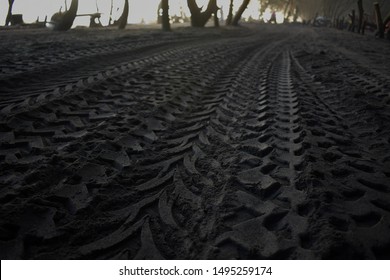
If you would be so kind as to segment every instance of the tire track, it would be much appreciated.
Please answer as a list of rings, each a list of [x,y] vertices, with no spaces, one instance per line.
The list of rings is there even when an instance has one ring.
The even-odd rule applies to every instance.
[[[60,160],[61,168],[66,170],[65,175],[75,173],[80,175],[67,177],[61,176],[56,180],[57,187],[55,192],[49,191],[48,201],[62,199],[64,189],[73,189],[75,197],[68,201],[72,206],[73,210],[65,206],[66,211],[60,215],[68,216],[67,211],[76,213],[90,204],[94,197],[99,197],[101,188],[109,186],[120,170],[133,168],[133,161],[132,154],[136,155],[157,140],[156,133],[160,130],[164,130],[165,122],[170,121],[175,118],[173,114],[181,112],[171,106],[181,108],[183,96],[179,95],[184,87],[175,88],[179,76],[175,76],[185,69],[189,69],[191,60],[197,59],[196,56],[202,57],[202,64],[209,65],[207,56],[224,57],[226,53],[240,52],[240,44],[229,44],[228,49],[224,45],[228,41],[223,41],[217,44],[210,44],[210,50],[203,46],[203,51],[185,58],[193,49],[189,49],[187,53],[182,53],[176,64],[171,62],[167,66],[162,63],[153,66],[160,71],[152,70],[149,74],[154,75],[153,81],[164,72],[163,67],[171,70],[170,76],[160,79],[165,82],[165,91],[159,93],[160,84],[140,83],[140,91],[154,93],[150,103],[147,94],[142,96],[139,101],[132,104],[138,107],[136,114],[129,108],[117,112],[117,116],[107,116],[97,120],[98,126],[87,128],[92,132],[74,139],[67,137],[63,140],[74,142],[60,148],[71,152],[70,156]],[[78,95],[66,100],[59,100],[58,107],[62,108],[81,104],[87,109],[63,116],[65,121],[71,117],[73,123],[78,123],[76,118],[82,119],[86,116],[90,117],[90,108],[94,108],[92,100],[97,98],[92,86],[92,90],[87,90],[82,96],[88,102],[83,105]],[[116,127],[121,132],[116,139],[110,139],[105,132],[100,135],[101,141],[91,141],[87,140],[99,136],[95,129],[104,130],[109,127]],[[113,92],[115,79],[109,79],[111,90],[103,97],[117,99],[122,94]],[[193,84],[198,79],[204,68],[200,64],[195,72],[188,82]],[[127,74],[118,76],[118,87],[123,88],[124,83],[121,79],[128,79]],[[102,99],[107,112],[111,112],[109,99]],[[48,108],[52,108],[55,102],[37,111],[40,115]],[[121,215],[114,214],[113,222],[107,219],[107,223],[116,222]],[[204,82],[196,82],[195,83],[199,90],[205,86]],[[132,121],[136,125],[129,131],[127,127]],[[59,238],[56,233],[53,238],[48,234],[44,239]],[[81,153],[73,148],[83,142],[78,148]],[[224,64],[218,65],[216,69],[221,69]],[[30,182],[34,183],[37,177],[33,177]],[[212,78],[208,78],[208,83],[213,83]],[[133,87],[129,85],[128,90],[134,91]],[[218,73],[219,70],[211,70],[212,73]],[[102,81],[97,88],[105,85]],[[37,245],[25,245],[32,248]],[[148,73],[143,72],[143,79]],[[41,186],[34,186],[34,190],[38,192],[36,188]],[[157,98],[161,93],[163,98]],[[9,201],[9,195],[4,201]],[[33,172],[37,176],[40,172]],[[18,118],[24,115],[19,113]],[[145,191],[146,189],[141,188],[140,191]],[[82,190],[82,195],[77,194]],[[26,253],[25,258],[31,253]],[[123,120],[120,116],[126,116]],[[185,160],[186,164],[191,160]],[[127,104],[123,104],[128,107],[128,99]],[[62,177],[63,181],[58,181]],[[155,115],[157,119],[151,116]]]
[[[154,140],[142,146],[142,151],[135,152],[127,150],[133,164],[123,170],[117,178],[103,188],[99,188],[97,197],[110,197],[111,202],[105,204],[103,209],[112,209],[106,212],[105,224],[118,229],[113,232],[98,234],[96,240],[88,245],[84,245],[76,252],[77,256],[112,258],[119,255],[134,258],[140,257],[137,252],[142,252],[149,248],[160,251],[159,255],[165,258],[174,258],[187,257],[198,258],[209,254],[215,230],[221,222],[216,214],[219,205],[214,201],[222,201],[225,191],[220,186],[228,181],[220,170],[221,166],[226,165],[223,153],[216,153],[208,145],[221,149],[220,136],[226,134],[225,126],[220,121],[222,113],[202,104],[219,104],[226,93],[226,86],[231,77],[237,75],[231,72],[218,78],[222,69],[230,69],[239,58],[237,54],[246,58],[240,65],[246,62],[252,66],[245,66],[246,71],[240,74],[236,81],[237,87],[253,65],[247,53],[248,48],[255,48],[256,44],[251,43],[243,48],[232,47],[235,60],[227,60],[230,64],[212,64],[214,70],[210,70],[204,78],[182,91],[180,95],[156,108],[151,115],[148,109],[148,119],[154,119]],[[215,80],[223,79],[222,86],[217,95],[213,98]],[[86,238],[85,233],[81,233],[71,238],[77,244]],[[200,64],[193,75],[195,81],[199,80],[199,75],[205,71]],[[110,185],[121,186],[130,186],[117,193],[112,193]],[[210,127],[194,124],[200,117],[205,119],[200,123],[209,124]],[[210,163],[216,170],[213,176],[210,172]],[[181,246],[181,251],[176,253],[177,241]],[[233,70],[237,73],[242,69],[236,66]],[[143,142],[140,138],[134,137],[139,144]],[[172,112],[167,119],[166,111]],[[232,97],[224,100],[231,103]],[[90,227],[101,226],[101,222]],[[149,237],[142,239],[147,232]],[[220,196],[213,196],[216,191]],[[154,178],[146,182],[146,178]],[[228,146],[222,149],[232,149]],[[205,97],[210,94],[210,99]],[[129,135],[128,131],[123,133]],[[202,96],[197,96],[195,92]],[[227,106],[217,106],[223,108]]]
[[[225,223],[230,229],[218,237],[216,241],[218,249],[217,258],[240,258],[244,259],[253,258],[296,258],[304,252],[297,245],[301,233],[306,231],[307,223],[306,218],[299,216],[296,212],[297,205],[305,200],[305,195],[301,190],[303,186],[296,186],[302,167],[304,151],[302,146],[303,134],[300,124],[298,97],[292,85],[290,74],[290,60],[288,52],[283,49],[268,55],[275,59],[265,59],[263,65],[267,66],[256,71],[258,84],[252,104],[246,108],[247,116],[242,125],[244,133],[238,140],[241,160],[238,166],[238,171],[234,183],[239,188],[234,191],[227,201]]]
[[[179,103],[184,109],[176,117],[175,124],[169,129],[173,132],[155,133],[162,136],[160,147],[157,143],[156,151],[164,151],[162,156],[153,154],[147,159],[139,163],[139,169],[148,172],[139,177],[146,178],[155,176],[149,172],[159,173],[158,177],[144,183],[135,188],[139,190],[151,192],[153,199],[158,200],[158,208],[151,212],[143,210],[151,216],[157,229],[152,230],[154,238],[152,244],[141,244],[140,251],[145,247],[160,248],[160,255],[170,258],[188,257],[193,258],[205,257],[210,249],[207,240],[211,238],[217,221],[218,205],[223,199],[225,191],[219,186],[224,179],[222,174],[212,175],[205,167],[212,163],[217,168],[221,168],[221,164],[215,155],[211,154],[209,145],[213,144],[212,132],[223,127],[213,128],[215,121],[213,115],[218,115],[218,107],[227,91],[214,92],[215,85],[208,89],[203,85],[199,96],[192,97],[187,107]],[[176,245],[168,241],[162,242],[159,238],[161,231],[167,233],[163,236],[174,235],[176,241],[182,240],[181,252],[175,252],[171,249]],[[214,82],[218,85],[221,79],[223,84],[227,78],[218,78],[212,76],[203,80],[205,84]],[[247,51],[242,50],[240,55],[245,55],[245,60],[240,65],[247,63],[253,57],[247,55]],[[107,243],[98,241],[91,244],[93,248],[86,246],[88,250],[97,250],[96,245]],[[223,69],[230,69],[238,60],[237,56],[229,65],[225,65]],[[235,66],[234,71],[242,70],[239,66]],[[236,76],[229,71],[227,77]],[[137,224],[136,219],[129,222]],[[210,73],[217,73],[220,71],[210,71]],[[206,104],[213,105],[208,108]],[[144,197],[149,197],[145,192]],[[218,146],[222,144],[218,140]],[[151,204],[150,208],[156,207]],[[111,250],[114,248],[104,247]],[[194,92],[194,87],[190,90]],[[199,125],[199,115],[201,120]],[[125,226],[123,224],[119,230]]]
[[[196,38],[172,36],[176,46],[165,44],[171,37],[165,37],[153,42],[148,38],[139,38],[140,47],[150,45],[150,49],[141,51],[134,47],[126,48],[129,37],[119,44],[111,61],[100,61],[76,73],[83,78],[73,80],[71,75],[57,80],[45,79],[46,86],[52,82],[57,89],[44,89],[38,93],[26,90],[8,107],[4,107],[0,123],[0,203],[0,255],[7,258],[42,259],[277,259],[387,258],[390,246],[386,234],[390,226],[389,199],[389,159],[388,106],[383,103],[386,88],[382,80],[375,81],[374,76],[361,77],[365,70],[355,67],[353,61],[337,62],[337,56],[323,52],[313,56],[303,49],[314,32],[291,32],[290,28],[262,27],[262,34],[246,30],[244,35],[230,33],[217,38],[206,34]],[[80,50],[75,51],[74,62],[89,61],[88,54]],[[90,58],[107,57],[107,48],[100,50],[95,46]],[[54,69],[64,61],[62,55],[47,69]],[[20,67],[30,73],[43,68],[32,66]],[[73,81],[62,84],[67,78]]]
[[[43,73],[57,71],[66,68],[71,70],[86,64],[96,64],[96,60],[108,58],[118,60],[118,58],[128,56],[129,52],[138,51],[142,49],[148,49],[174,43],[182,43],[199,40],[208,40],[213,39],[211,34],[190,34],[178,31],[174,33],[162,33],[158,31],[149,31],[148,34],[141,34],[137,31],[129,32],[124,32],[109,30],[85,30],[81,31],[74,31],[64,34],[57,34],[47,31],[31,33],[27,32],[22,32],[19,34],[10,34],[4,33],[4,38],[3,55],[0,61],[1,68],[0,73],[1,80],[14,87],[16,83],[19,84],[18,79],[26,80],[27,76],[33,76],[37,79]],[[10,44],[18,44],[18,50],[16,51],[9,47]],[[246,37],[249,32],[244,32],[241,36]]]
[[[301,237],[302,246],[311,249],[321,258],[331,259],[336,258],[355,258],[370,259],[381,258],[388,243],[387,238],[376,236],[375,232],[385,231],[389,224],[389,213],[382,198],[389,196],[389,179],[386,175],[386,164],[384,158],[388,157],[388,153],[380,146],[373,144],[379,140],[371,138],[373,134],[363,134],[376,129],[370,125],[370,115],[361,110],[362,104],[353,100],[353,96],[344,95],[343,89],[328,88],[327,85],[315,81],[300,64],[298,60],[294,58],[294,66],[297,77],[301,84],[299,88],[306,97],[305,112],[304,116],[307,128],[311,136],[309,159],[313,179],[308,180],[310,204],[300,205],[301,209],[305,215],[309,214],[311,221],[310,231]],[[362,86],[356,83],[348,88],[350,92]],[[343,75],[343,71],[339,71],[337,75]]]
[[[161,54],[158,62],[148,57],[143,63],[133,63],[127,74],[122,67],[119,77],[104,77],[110,82],[99,81],[97,85],[91,89],[85,89],[83,84],[80,90],[71,93],[66,100],[62,97],[58,100],[46,101],[50,103],[39,104],[39,107],[24,115],[20,113],[15,116],[7,114],[8,121],[3,123],[3,138],[5,142],[2,147],[8,148],[2,151],[3,159],[10,158],[9,160],[22,157],[26,153],[16,148],[20,146],[27,146],[27,155],[35,148],[46,148],[50,146],[55,150],[62,149],[67,142],[85,137],[90,131],[105,124],[107,127],[106,121],[128,111],[128,106],[158,106],[160,94],[162,103],[172,95],[176,95],[177,91],[173,88],[170,93],[166,90],[155,95],[144,94],[134,97],[142,91],[149,90],[153,93],[170,83],[161,71],[145,71],[149,67],[160,67],[175,56],[177,63],[169,63],[169,68],[177,69],[190,62],[187,56],[194,49],[180,48],[167,54]],[[119,90],[124,81],[121,81],[129,76],[133,77],[125,82],[127,93],[123,94]],[[102,91],[93,89],[101,87],[108,88]],[[110,89],[109,83],[116,83],[112,88],[114,92]],[[152,102],[148,102],[149,97],[152,98]],[[135,64],[139,67],[133,70]],[[214,44],[209,48],[215,48]],[[152,65],[148,62],[152,60]],[[152,81],[155,77],[157,81]]]
[[[20,88],[12,89],[8,95],[3,93],[2,95],[6,100],[0,104],[2,118],[35,108],[54,100],[64,98],[70,95],[81,94],[84,89],[95,84],[120,75],[130,75],[134,73],[140,72],[147,67],[150,67],[157,63],[162,63],[179,54],[188,51],[192,48],[200,47],[205,43],[199,44],[186,42],[174,49],[170,48],[166,50],[168,45],[165,43],[158,45],[152,45],[147,48],[142,48],[141,55],[138,51],[131,52],[127,51],[124,56],[122,53],[113,55],[116,59],[112,60],[113,54],[107,57],[99,60],[93,59],[95,63],[82,65],[80,69],[75,70],[75,67],[70,66],[72,69],[68,71],[70,74],[52,79],[50,78],[43,81],[39,80],[37,85],[31,77],[26,77],[27,80],[29,85],[27,88]],[[15,91],[19,95],[15,98]],[[77,67],[81,64],[78,62]]]

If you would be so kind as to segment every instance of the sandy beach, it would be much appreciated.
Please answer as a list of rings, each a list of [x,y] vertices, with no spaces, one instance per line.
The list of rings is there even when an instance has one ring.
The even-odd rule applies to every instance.
[[[44,30],[0,30],[0,258],[6,259],[390,259],[390,41],[377,39],[371,34],[364,36],[334,29],[295,25],[248,24],[238,28],[177,28],[172,32],[163,32],[158,29],[133,27],[122,31],[110,29],[76,29],[61,33]]]

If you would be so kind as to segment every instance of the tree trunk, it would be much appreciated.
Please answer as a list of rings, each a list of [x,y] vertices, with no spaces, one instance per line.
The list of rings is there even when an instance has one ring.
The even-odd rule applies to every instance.
[[[190,11],[191,15],[191,25],[194,27],[200,27],[201,23],[201,10],[198,6],[196,2],[196,0],[187,0],[188,7]]]
[[[375,3],[374,4],[376,16],[377,28],[377,34],[379,38],[384,38],[384,24],[383,22],[381,13],[379,3],[377,2]]]
[[[287,0],[285,5],[283,15],[286,23],[289,20],[289,18],[288,20],[291,8],[291,0]]]
[[[238,22],[239,22],[242,16],[242,15],[246,9],[249,4],[250,0],[244,0],[242,4],[234,17],[232,23],[233,26],[238,26]]]
[[[191,25],[194,27],[204,27],[209,19],[210,19],[212,15],[218,7],[216,1],[218,0],[210,0],[208,4],[207,9],[203,12],[201,12],[201,8],[199,8],[196,2],[196,0],[187,0],[187,2],[189,9],[191,13]]]
[[[113,0],[111,0],[110,12],[109,17],[109,27],[112,23],[112,19],[113,7]]]
[[[98,14],[99,12],[99,7],[98,2],[99,1],[95,0],[95,4],[97,12]]]
[[[386,17],[384,21],[384,25],[386,26],[390,21],[390,12]]]
[[[384,26],[386,27],[390,22],[390,12],[385,19],[384,22]],[[390,31],[387,31],[386,38],[387,39],[389,39],[390,41]]]
[[[300,11],[299,12],[299,8],[297,5],[295,11],[294,15],[293,22],[296,23],[298,19]]]
[[[233,0],[230,0],[230,3],[228,16],[226,21],[226,25],[230,25],[232,24],[233,16],[233,9],[234,7]]]
[[[12,10],[14,2],[14,0],[8,0],[9,4],[8,12],[7,15],[6,19],[5,26],[8,26],[11,22],[12,14]]]
[[[349,30],[349,31],[354,32],[355,32],[355,10],[352,10],[352,13],[350,14],[351,24]]]
[[[124,8],[123,12],[121,16],[118,20],[118,29],[125,29],[125,28],[127,24],[129,12],[129,4],[128,0],[125,0]]]
[[[337,29],[341,29],[342,23],[342,19],[338,18],[337,21]]]
[[[365,31],[367,26],[367,19],[364,19],[363,22],[361,33],[363,35],[365,35]]]
[[[218,28],[220,26],[219,23],[218,12],[219,8],[218,7],[214,13],[214,26]]]
[[[162,29],[165,31],[170,31],[171,29],[170,25],[169,12],[169,1],[167,0],[162,0],[161,4],[162,10]]]
[[[55,24],[54,30],[59,31],[65,31],[69,30],[72,26],[77,14],[78,6],[78,0],[72,0],[69,10],[63,13]]]
[[[358,0],[359,19],[358,26],[358,32],[359,34],[363,33],[364,35],[364,31],[362,30],[363,26],[364,9],[363,8],[363,0]]]

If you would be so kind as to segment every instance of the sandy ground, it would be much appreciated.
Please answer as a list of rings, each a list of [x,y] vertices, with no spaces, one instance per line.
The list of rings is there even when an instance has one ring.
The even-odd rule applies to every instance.
[[[177,29],[170,34],[155,30],[73,30],[64,34],[41,30],[0,31],[0,258],[8,259],[390,259],[390,43],[385,41],[334,30],[295,26],[249,25],[238,29]]]

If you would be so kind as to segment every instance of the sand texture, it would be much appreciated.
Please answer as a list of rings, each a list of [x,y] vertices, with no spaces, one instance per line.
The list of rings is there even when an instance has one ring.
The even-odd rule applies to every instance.
[[[0,258],[5,259],[390,259],[390,45],[387,41],[331,29],[291,26],[249,25],[241,28],[203,29],[180,28],[168,34],[156,30],[74,30],[64,33],[36,30],[0,31]]]

